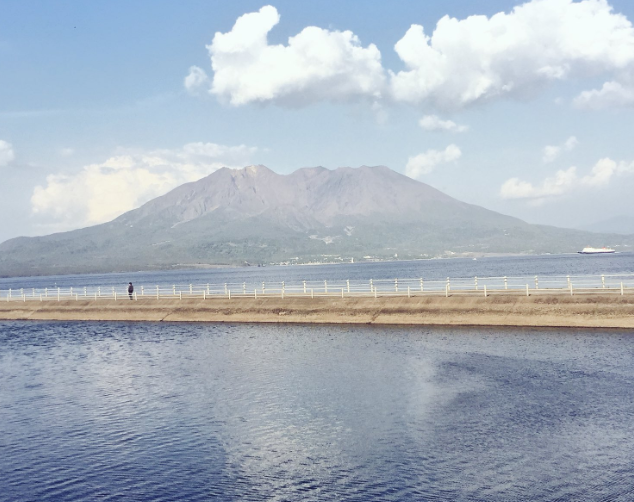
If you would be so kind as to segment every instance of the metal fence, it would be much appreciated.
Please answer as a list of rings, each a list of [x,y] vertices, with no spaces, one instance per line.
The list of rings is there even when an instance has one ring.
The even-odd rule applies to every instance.
[[[447,278],[443,280],[427,280],[423,278],[364,280],[341,280],[305,281],[290,283],[282,282],[201,284],[145,285],[137,285],[130,296],[127,291],[127,285],[115,287],[27,288],[0,290],[0,301],[47,301],[108,299],[113,300],[172,299],[197,298],[208,299],[219,298],[312,297],[370,297],[439,295],[443,296],[470,295],[488,296],[493,295],[514,295],[563,294],[573,295],[588,294],[634,294],[634,273],[627,274],[567,276],[493,277]]]

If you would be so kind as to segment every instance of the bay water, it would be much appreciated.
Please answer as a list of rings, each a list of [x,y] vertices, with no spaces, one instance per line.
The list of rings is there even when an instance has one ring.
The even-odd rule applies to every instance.
[[[0,322],[0,501],[114,500],[296,500],[607,501],[634,500],[634,335],[632,331],[343,326],[66,322],[5,322]]]

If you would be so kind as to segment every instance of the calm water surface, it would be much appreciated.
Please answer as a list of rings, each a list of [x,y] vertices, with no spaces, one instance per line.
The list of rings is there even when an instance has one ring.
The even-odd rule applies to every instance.
[[[129,281],[138,286],[203,284],[281,282],[298,283],[302,281],[391,279],[398,278],[423,278],[427,280],[443,280],[447,278],[522,276],[567,276],[634,273],[634,252],[624,252],[606,255],[581,255],[577,254],[512,256],[480,258],[476,260],[463,258],[384,262],[372,262],[330,265],[296,266],[244,267],[222,269],[190,270],[74,275],[37,277],[0,278],[0,289],[112,286],[126,286]]]
[[[346,327],[131,323],[99,323],[1,322],[0,327],[0,500],[282,500],[629,501],[634,499],[634,332]]]

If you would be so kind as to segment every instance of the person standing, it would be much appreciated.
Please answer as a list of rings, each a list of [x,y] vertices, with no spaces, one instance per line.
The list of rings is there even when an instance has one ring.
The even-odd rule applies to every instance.
[[[129,296],[130,300],[134,299],[133,298],[132,294],[133,296],[134,289],[133,285],[130,281],[127,289]]]

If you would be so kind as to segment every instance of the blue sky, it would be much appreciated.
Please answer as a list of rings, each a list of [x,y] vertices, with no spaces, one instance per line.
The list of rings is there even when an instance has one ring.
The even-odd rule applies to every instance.
[[[631,139],[634,97],[634,4],[623,0],[448,1],[316,1],[312,2],[190,1],[31,2],[4,0],[0,24],[0,240],[75,228],[106,221],[184,182],[201,177],[224,165],[235,168],[262,163],[282,174],[307,166],[386,165],[463,200],[537,223],[576,227],[616,215],[634,216],[634,152]]]

